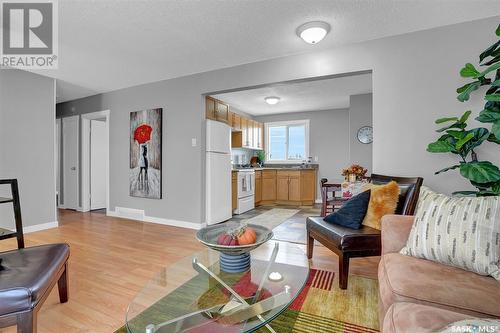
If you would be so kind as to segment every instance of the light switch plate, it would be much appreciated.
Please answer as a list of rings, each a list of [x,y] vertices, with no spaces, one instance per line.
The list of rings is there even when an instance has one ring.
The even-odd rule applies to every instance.
[[[318,156],[314,156],[314,161],[317,162],[318,162]]]
[[[196,147],[197,145],[197,139],[196,138],[192,138],[191,142],[192,146],[192,147]]]

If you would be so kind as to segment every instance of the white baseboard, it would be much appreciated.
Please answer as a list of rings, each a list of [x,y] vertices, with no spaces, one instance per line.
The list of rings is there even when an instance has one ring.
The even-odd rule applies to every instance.
[[[36,225],[23,227],[23,233],[25,234],[43,230],[47,229],[56,228],[59,226],[58,223],[58,221],[53,221],[55,222],[50,222],[39,224]]]
[[[146,216],[144,210],[135,209],[123,207],[115,207],[115,211],[108,210],[107,213],[108,216],[123,218],[140,221],[165,225],[185,228],[198,230],[205,226],[205,224],[184,221],[178,220],[168,219],[156,217]]]

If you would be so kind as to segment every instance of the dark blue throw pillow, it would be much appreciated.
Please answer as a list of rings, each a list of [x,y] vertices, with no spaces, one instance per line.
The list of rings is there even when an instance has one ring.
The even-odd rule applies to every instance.
[[[361,227],[362,223],[367,211],[369,203],[370,197],[370,190],[361,193],[353,197],[347,201],[345,203],[339,210],[325,217],[324,221],[335,224],[354,229],[358,229]]]

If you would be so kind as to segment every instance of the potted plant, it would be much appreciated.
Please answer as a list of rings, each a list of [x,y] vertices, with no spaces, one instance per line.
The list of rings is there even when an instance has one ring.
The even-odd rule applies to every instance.
[[[437,174],[455,169],[459,169],[461,176],[469,180],[472,185],[478,190],[474,191],[458,191],[453,194],[483,196],[500,195],[500,168],[489,161],[480,160],[475,149],[484,143],[495,144],[500,144],[500,39],[479,55],[479,66],[483,66],[484,70],[480,71],[472,63],[467,63],[460,71],[461,77],[473,79],[471,81],[456,90],[458,94],[457,99],[462,102],[468,101],[471,93],[484,86],[486,87],[485,98],[486,102],[483,109],[475,119],[480,122],[486,124],[487,127],[468,128],[468,120],[472,112],[467,111],[459,117],[449,117],[437,119],[435,124],[447,124],[437,130],[441,135],[436,141],[429,144],[426,150],[432,153],[451,153],[459,156],[458,163],[435,172]],[[496,35],[500,37],[500,25],[497,26]]]

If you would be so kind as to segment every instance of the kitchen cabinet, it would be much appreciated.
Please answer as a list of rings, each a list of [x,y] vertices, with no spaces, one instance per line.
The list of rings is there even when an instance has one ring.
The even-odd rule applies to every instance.
[[[212,98],[207,96],[205,101],[206,111],[206,119],[216,120],[216,103],[215,99]]]
[[[258,170],[255,173],[255,204],[256,206],[259,205],[262,200],[262,171]]]
[[[262,203],[266,202],[267,203],[274,203],[275,200],[276,202],[276,170],[262,170],[262,195],[261,199]]]
[[[234,211],[237,207],[237,172],[232,172],[232,177],[231,175],[232,181],[232,211]]]
[[[248,147],[248,142],[249,144],[248,137],[248,119],[244,117],[241,117],[241,123],[242,141],[242,147]]]
[[[264,125],[265,124],[256,122],[254,129],[254,138],[256,138],[257,139],[253,141],[256,141],[255,148],[259,149],[263,149],[264,148],[263,135],[264,129]]]
[[[278,170],[276,178],[277,190],[276,188],[277,195],[276,202],[283,204],[289,204],[310,205],[314,204],[314,199],[316,188],[316,170]]]
[[[228,111],[228,122],[227,124],[232,128],[233,128],[233,124],[234,116],[233,118],[234,113],[230,111]]]
[[[254,135],[253,130],[255,121],[254,121],[250,119],[247,122],[247,137],[248,135],[247,141],[247,145],[245,145],[249,148],[254,148]]]
[[[241,117],[240,115],[236,113],[232,113],[232,128],[235,130],[241,130]]]
[[[229,109],[228,105],[225,104],[220,101],[216,100],[215,106],[216,114],[216,120],[221,122],[228,123],[229,123]]]

